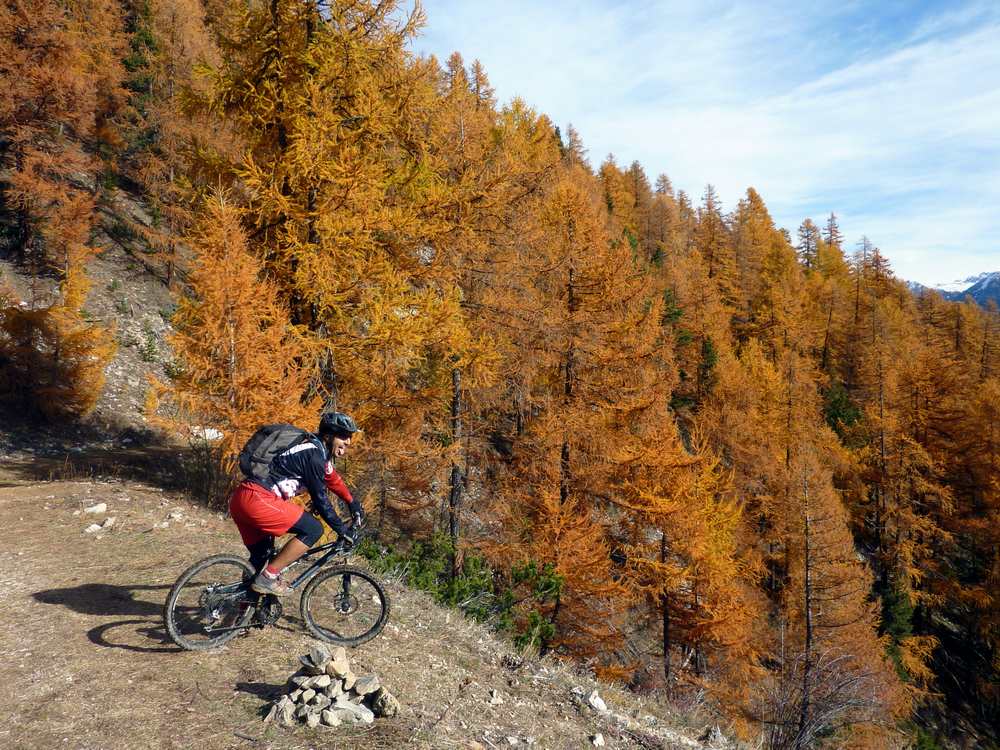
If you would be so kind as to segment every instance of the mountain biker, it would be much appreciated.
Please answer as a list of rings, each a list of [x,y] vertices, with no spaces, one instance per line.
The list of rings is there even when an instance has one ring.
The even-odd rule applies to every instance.
[[[250,563],[259,571],[251,586],[258,593],[284,596],[292,592],[280,575],[283,569],[300,557],[322,536],[323,528],[315,516],[288,500],[303,488],[309,492],[314,509],[339,536],[353,543],[364,521],[364,512],[360,503],[354,499],[333,465],[334,459],[345,455],[358,428],[352,417],[340,412],[330,412],[322,414],[317,433],[306,435],[304,440],[276,456],[270,463],[266,480],[262,481],[248,479],[239,484],[230,498],[229,508],[244,543],[250,552]],[[349,508],[353,522],[352,528],[345,526],[328,499],[328,490],[338,496]],[[287,533],[295,535],[268,564],[275,538]]]

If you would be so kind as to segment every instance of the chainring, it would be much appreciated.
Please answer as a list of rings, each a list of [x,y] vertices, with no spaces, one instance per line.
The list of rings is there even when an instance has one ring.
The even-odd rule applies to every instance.
[[[283,614],[283,608],[279,599],[273,596],[263,597],[263,601],[258,605],[256,615],[254,619],[254,624],[260,627],[263,627],[274,624]]]

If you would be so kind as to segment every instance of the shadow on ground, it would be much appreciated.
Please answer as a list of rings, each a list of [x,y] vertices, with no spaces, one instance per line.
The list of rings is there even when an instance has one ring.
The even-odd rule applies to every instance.
[[[83,614],[105,616],[121,615],[126,616],[158,617],[162,610],[162,601],[158,595],[155,601],[149,601],[135,597],[137,592],[159,591],[164,593],[171,587],[167,584],[159,585],[138,585],[122,586],[100,583],[88,583],[69,588],[51,589],[34,593],[32,597],[38,601],[46,604],[61,605]]]
[[[119,586],[101,583],[88,583],[76,587],[45,590],[31,594],[33,598],[41,603],[62,606],[81,614],[100,617],[123,616],[129,619],[105,622],[88,630],[87,637],[93,643],[101,647],[116,648],[147,653],[180,651],[167,637],[162,621],[162,598],[169,585],[147,585]],[[150,600],[137,597],[137,592],[163,592]]]

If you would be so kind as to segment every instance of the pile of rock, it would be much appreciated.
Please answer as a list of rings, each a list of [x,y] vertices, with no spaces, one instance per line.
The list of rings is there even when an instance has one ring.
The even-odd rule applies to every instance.
[[[393,717],[399,712],[399,701],[382,684],[376,674],[356,675],[351,668],[345,649],[341,646],[331,651],[325,644],[316,643],[308,653],[299,657],[303,667],[289,678],[288,692],[275,701],[265,720],[276,720],[287,727],[303,722],[312,729],[321,725],[333,727],[343,724],[372,723],[376,717]]]

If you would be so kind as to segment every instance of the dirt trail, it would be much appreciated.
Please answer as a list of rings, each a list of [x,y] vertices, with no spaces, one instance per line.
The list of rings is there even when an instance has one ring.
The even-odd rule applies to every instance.
[[[666,727],[658,708],[624,692],[601,688],[601,694],[620,716],[599,715],[571,691],[591,690],[593,683],[554,664],[519,661],[491,633],[390,580],[386,583],[394,606],[389,625],[381,636],[351,653],[359,669],[377,672],[405,706],[399,718],[377,721],[373,727],[330,730],[284,729],[260,721],[271,699],[279,693],[311,641],[298,620],[297,601],[287,603],[278,627],[250,633],[214,653],[181,652],[166,639],[160,619],[162,602],[173,580],[189,563],[214,552],[244,552],[229,520],[155,488],[116,481],[60,481],[35,483],[0,473],[0,506],[7,540],[0,551],[0,685],[0,717],[0,748],[199,748],[210,749],[387,748],[592,747],[590,738],[600,731],[610,747],[693,747],[696,743]],[[83,529],[112,515],[116,520],[110,531],[88,534]],[[86,514],[83,508],[107,502],[107,514]],[[503,702],[489,701],[493,689]]]

